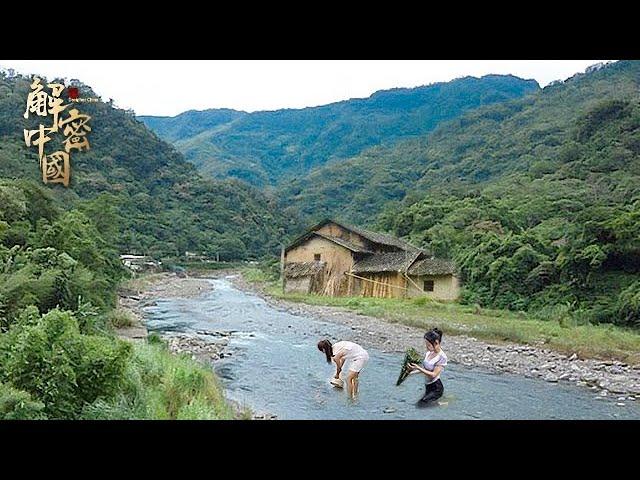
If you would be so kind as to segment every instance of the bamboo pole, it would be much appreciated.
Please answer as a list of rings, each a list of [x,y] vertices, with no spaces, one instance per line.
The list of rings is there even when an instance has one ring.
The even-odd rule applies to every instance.
[[[423,290],[410,278],[407,274],[403,272],[404,276],[420,291],[422,291],[427,297],[426,292],[423,292]]]
[[[367,281],[375,284],[384,285],[382,286],[397,288],[407,290],[407,288],[405,287],[393,285],[389,283],[381,282],[364,277],[359,276],[348,272],[344,272],[344,274],[352,277]],[[372,292],[374,291],[373,289]]]
[[[283,244],[281,244],[280,274],[281,274],[282,293],[284,294],[285,292],[285,276],[284,272],[285,256],[285,248]]]

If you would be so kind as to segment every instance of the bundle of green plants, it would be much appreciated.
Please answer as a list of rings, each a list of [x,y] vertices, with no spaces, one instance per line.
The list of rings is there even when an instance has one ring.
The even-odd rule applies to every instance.
[[[418,351],[413,348],[409,348],[405,353],[401,371],[396,383],[396,386],[400,385],[407,377],[410,374],[409,363],[419,363],[422,361],[422,357]]]

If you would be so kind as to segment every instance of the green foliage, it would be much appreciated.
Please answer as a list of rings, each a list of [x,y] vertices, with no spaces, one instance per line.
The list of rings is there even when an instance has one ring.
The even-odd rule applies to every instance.
[[[422,359],[421,355],[413,348],[409,348],[405,353],[402,366],[401,371],[397,380],[396,386],[400,385],[407,377],[410,373],[408,366],[409,363],[421,364]]]
[[[118,394],[110,399],[102,397],[84,405],[81,416],[84,419],[112,420],[117,419],[233,419],[233,413],[223,397],[222,390],[213,373],[208,367],[198,364],[186,356],[177,356],[170,353],[162,342],[157,337],[150,336],[147,344],[139,343],[133,344],[133,353],[124,373],[122,388]]]
[[[403,237],[443,257],[453,259],[460,268],[464,283],[462,301],[490,307],[544,312],[564,324],[572,322],[609,322],[635,326],[634,291],[628,284],[627,275],[637,280],[640,269],[640,149],[639,62],[619,62],[592,73],[579,76],[534,95],[499,106],[482,108],[440,127],[425,140],[408,141],[369,159],[370,165],[402,157],[407,169],[420,166],[421,177],[401,202],[389,203],[377,218],[377,228]],[[367,186],[369,198],[377,205],[381,201],[377,191],[385,186],[376,182]],[[507,106],[496,123],[494,110]],[[561,315],[553,308],[568,308],[571,312]],[[351,204],[349,208],[365,211],[360,204]]]
[[[106,317],[106,323],[111,326],[115,328],[132,327],[135,323],[135,319],[129,311],[120,309],[116,309],[109,312]]]
[[[31,420],[46,419],[47,417],[44,411],[44,405],[42,402],[34,401],[31,395],[24,391],[18,390],[10,386],[0,383],[0,420]]]
[[[124,371],[131,354],[131,344],[104,336],[81,335],[77,321],[71,313],[55,309],[46,314],[35,324],[21,323],[12,327],[8,332],[0,336],[0,380],[26,392],[45,405],[44,411],[50,418],[77,418],[85,404],[100,398],[109,399],[117,393],[121,385]]]
[[[636,281],[631,285],[620,293],[620,294],[615,305],[615,315],[619,323],[638,328],[640,325],[640,281]]]
[[[276,254],[280,238],[299,225],[297,217],[284,217],[276,207],[275,196],[259,191],[238,180],[216,181],[205,179],[171,146],[161,140],[127,112],[113,107],[110,103],[95,102],[83,105],[83,112],[92,116],[91,149],[73,158],[71,182],[69,189],[57,185],[40,188],[37,155],[25,147],[22,137],[24,102],[29,91],[29,78],[19,76],[11,78],[0,77],[0,89],[10,93],[0,96],[0,177],[26,178],[31,181],[20,180],[20,194],[12,184],[5,186],[0,180],[0,241],[6,245],[25,245],[31,241],[37,221],[41,217],[51,224],[57,210],[74,208],[54,225],[44,225],[43,238],[51,247],[60,248],[60,241],[78,242],[76,227],[87,229],[87,217],[107,244],[120,253],[146,254],[159,258],[166,256],[182,257],[186,251],[203,253],[223,261],[262,257],[266,254]],[[82,259],[68,252],[75,260],[104,262],[90,244],[85,246]],[[78,84],[82,95],[96,96],[87,85]],[[107,269],[116,265],[102,264]],[[7,232],[5,224],[12,227]]]
[[[163,139],[174,143],[181,152],[204,173],[219,178],[234,177],[255,185],[284,185],[293,178],[306,175],[314,168],[336,160],[348,158],[358,154],[369,147],[383,143],[394,143],[400,139],[423,134],[432,130],[442,121],[457,117],[467,110],[522,96],[539,88],[535,81],[521,79],[511,76],[490,75],[480,78],[466,77],[449,82],[408,89],[396,89],[377,92],[367,99],[353,99],[319,107],[250,113],[222,110],[189,111],[174,117],[139,117]]]

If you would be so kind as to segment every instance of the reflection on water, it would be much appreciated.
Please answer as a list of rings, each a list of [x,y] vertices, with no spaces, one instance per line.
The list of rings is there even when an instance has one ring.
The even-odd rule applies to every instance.
[[[266,411],[284,419],[621,419],[640,419],[640,408],[629,401],[623,408],[610,399],[599,400],[588,390],[569,385],[557,384],[505,374],[495,374],[450,363],[443,374],[445,392],[438,405],[420,409],[414,404],[425,393],[422,375],[411,376],[400,386],[395,386],[403,355],[399,353],[386,353],[369,347],[370,360],[360,377],[360,396],[354,401],[349,400],[346,389],[336,389],[328,383],[336,368],[325,361],[324,355],[315,348],[318,338],[327,337],[334,341],[350,338],[351,328],[324,322],[276,310],[260,298],[235,289],[226,279],[211,280],[215,290],[197,299],[167,299],[145,309],[148,330],[165,331],[225,330],[236,331],[228,339],[233,355],[216,362],[215,367],[229,398],[258,411]]]

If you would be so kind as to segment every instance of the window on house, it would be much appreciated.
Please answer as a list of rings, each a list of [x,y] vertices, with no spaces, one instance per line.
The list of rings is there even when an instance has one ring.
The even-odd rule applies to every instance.
[[[314,261],[320,261],[321,259],[321,254],[317,253],[315,254],[314,255]]]
[[[423,289],[425,291],[430,292],[434,291],[434,281],[432,280],[424,280],[424,284]]]

